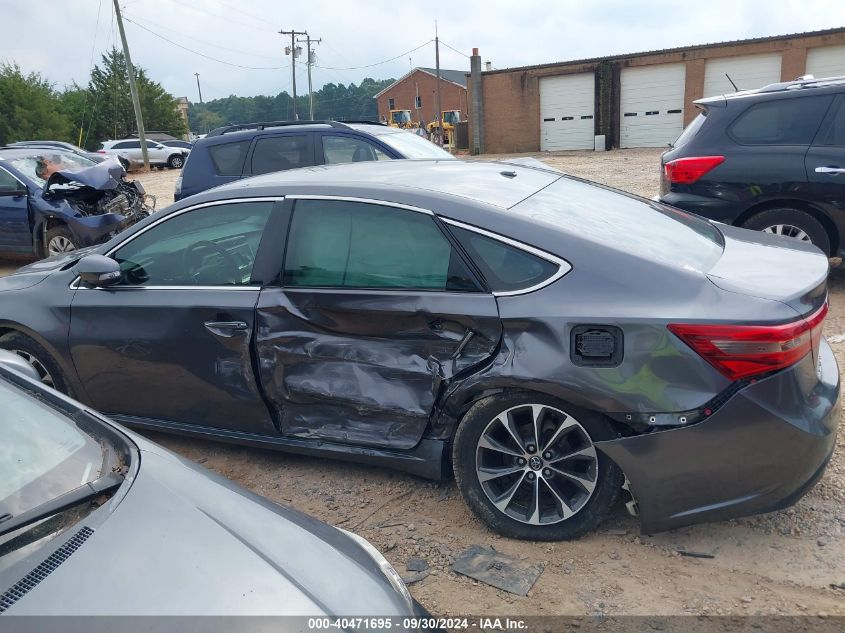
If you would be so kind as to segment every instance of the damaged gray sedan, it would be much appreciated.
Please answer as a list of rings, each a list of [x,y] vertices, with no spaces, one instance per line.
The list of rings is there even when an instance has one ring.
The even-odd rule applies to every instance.
[[[821,475],[833,451],[839,414],[839,368],[820,330],[827,311],[827,259],[812,245],[715,224],[662,205],[541,168],[503,163],[448,161],[397,161],[301,169],[244,180],[188,198],[93,250],[47,260],[0,280],[0,345],[28,359],[46,382],[136,427],[390,466],[437,479],[452,469],[468,505],[493,529],[510,536],[533,539],[571,539],[597,527],[620,496],[630,491],[646,532],[783,508],[802,496]]]

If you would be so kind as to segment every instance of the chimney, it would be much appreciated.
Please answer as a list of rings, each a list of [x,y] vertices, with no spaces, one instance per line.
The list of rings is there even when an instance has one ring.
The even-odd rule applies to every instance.
[[[492,69],[492,61],[489,61],[489,60],[485,62],[485,71],[491,71]]]
[[[477,48],[472,49],[473,54],[470,60],[471,70],[470,75],[471,103],[469,104],[470,130],[470,151],[473,156],[484,152],[484,128],[482,84],[481,68],[482,66],[481,58]]]

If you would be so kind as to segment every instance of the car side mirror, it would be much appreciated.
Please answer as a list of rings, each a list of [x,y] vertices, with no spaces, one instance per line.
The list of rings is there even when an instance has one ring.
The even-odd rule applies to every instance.
[[[122,274],[118,262],[108,257],[97,254],[84,256],[73,268],[83,282],[94,287],[105,287],[110,286],[120,281]]]

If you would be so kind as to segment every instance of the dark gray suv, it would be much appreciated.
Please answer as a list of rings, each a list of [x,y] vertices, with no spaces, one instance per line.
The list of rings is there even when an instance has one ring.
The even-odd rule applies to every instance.
[[[400,159],[451,159],[452,155],[438,146],[412,132],[369,121],[355,122],[320,121],[282,121],[227,126],[213,130],[206,137],[195,142],[189,158],[176,185],[174,196],[176,201],[216,186],[251,176],[309,166]]]

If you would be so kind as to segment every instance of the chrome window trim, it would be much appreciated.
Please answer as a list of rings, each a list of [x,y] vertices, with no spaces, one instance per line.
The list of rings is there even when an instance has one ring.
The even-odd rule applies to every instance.
[[[355,202],[378,205],[379,206],[387,206],[420,213],[433,217],[435,216],[434,212],[428,209],[390,201],[367,198],[350,196],[338,196],[314,194],[292,194],[285,197],[292,200],[320,200],[350,202]]]
[[[172,218],[177,217],[187,212],[207,207],[219,206],[226,204],[248,202],[279,202],[284,200],[286,196],[265,196],[257,197],[235,198],[197,203],[158,219],[129,237],[105,253],[105,257],[110,257],[118,250],[149,230]],[[78,275],[69,285],[70,289],[85,290],[136,290],[140,289],[181,290],[230,290],[239,291],[260,290],[260,286],[147,286],[139,285],[111,286],[103,288],[90,288],[81,286]]]
[[[547,252],[526,244],[486,230],[481,228],[448,218],[439,217],[444,223],[488,237],[545,260],[558,266],[557,272],[539,283],[529,287],[508,291],[493,291],[492,294],[496,297],[516,296],[530,293],[543,288],[555,282],[572,270],[572,265],[563,259]]]

